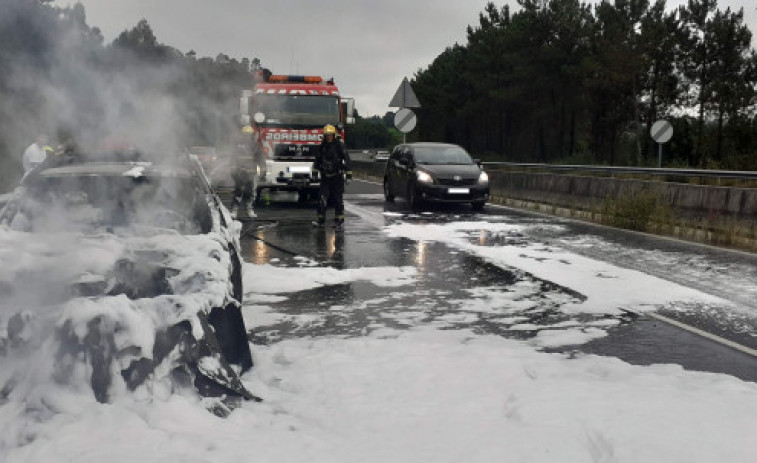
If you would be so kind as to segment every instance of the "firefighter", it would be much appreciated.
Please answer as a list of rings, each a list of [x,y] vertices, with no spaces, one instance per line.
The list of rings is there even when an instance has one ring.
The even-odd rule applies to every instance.
[[[334,203],[335,213],[335,227],[342,227],[344,220],[344,209],[343,196],[345,183],[352,179],[349,156],[341,143],[336,136],[336,128],[332,125],[325,125],[323,132],[323,141],[316,152],[314,167],[319,173],[320,181],[319,199],[317,209],[317,219],[313,225],[324,226],[327,207],[330,201]]]
[[[253,196],[253,174],[246,169],[242,161],[243,156],[251,154],[253,128],[249,125],[242,128],[240,142],[237,147],[232,166],[231,176],[234,183],[234,189],[231,207],[231,213],[234,218],[238,217],[239,206],[243,204],[248,218],[252,218],[257,217],[252,208]]]

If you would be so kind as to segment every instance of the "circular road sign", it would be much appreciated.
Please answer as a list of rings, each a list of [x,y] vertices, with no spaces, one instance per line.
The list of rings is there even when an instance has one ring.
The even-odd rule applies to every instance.
[[[411,109],[403,108],[396,112],[394,119],[394,125],[400,132],[404,133],[408,133],[412,131],[415,127],[417,122],[417,118],[415,114]]]
[[[652,126],[650,130],[650,134],[654,141],[660,144],[663,144],[667,142],[672,138],[673,132],[673,127],[669,121],[663,120],[657,120]]]

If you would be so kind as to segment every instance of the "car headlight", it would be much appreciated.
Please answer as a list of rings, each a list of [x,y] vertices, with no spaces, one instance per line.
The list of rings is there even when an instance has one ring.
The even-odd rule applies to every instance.
[[[417,171],[417,179],[419,182],[426,183],[433,183],[433,179],[431,175],[426,172],[422,171]]]
[[[486,172],[482,171],[478,179],[478,184],[482,184],[483,185],[488,184],[489,180],[488,175]]]

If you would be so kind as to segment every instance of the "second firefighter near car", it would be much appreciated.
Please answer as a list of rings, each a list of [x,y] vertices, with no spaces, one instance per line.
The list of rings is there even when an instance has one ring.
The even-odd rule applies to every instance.
[[[254,185],[258,180],[255,175],[259,172],[264,172],[265,164],[259,151],[255,149],[254,130],[250,125],[243,127],[230,165],[230,171],[234,186],[233,196],[231,206],[231,214],[235,219],[240,217],[239,210],[241,206],[245,212],[247,218],[250,219],[256,217],[252,207],[253,201]]]
[[[327,208],[331,202],[334,206],[334,223],[336,227],[341,227],[344,222],[344,205],[343,198],[345,182],[351,181],[352,175],[349,156],[341,142],[336,138],[336,128],[332,125],[326,125],[323,130],[323,140],[317,149],[313,168],[319,173],[320,183],[319,196],[317,210],[317,217],[314,225],[322,227],[325,223]]]

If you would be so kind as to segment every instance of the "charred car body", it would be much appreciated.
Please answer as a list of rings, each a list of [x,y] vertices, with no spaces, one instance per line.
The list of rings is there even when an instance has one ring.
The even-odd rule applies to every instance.
[[[194,386],[204,396],[232,396],[254,399],[238,378],[253,365],[241,310],[242,282],[238,227],[210,187],[197,161],[187,157],[170,163],[132,162],[91,162],[55,160],[43,164],[27,176],[0,213],[0,257],[6,265],[0,273],[0,355],[10,367],[0,374],[0,387],[6,395],[20,393],[24,362],[50,362],[50,369],[35,382],[75,383],[83,370],[96,399],[104,403],[123,391],[141,388]],[[54,360],[33,357],[46,354]]]

